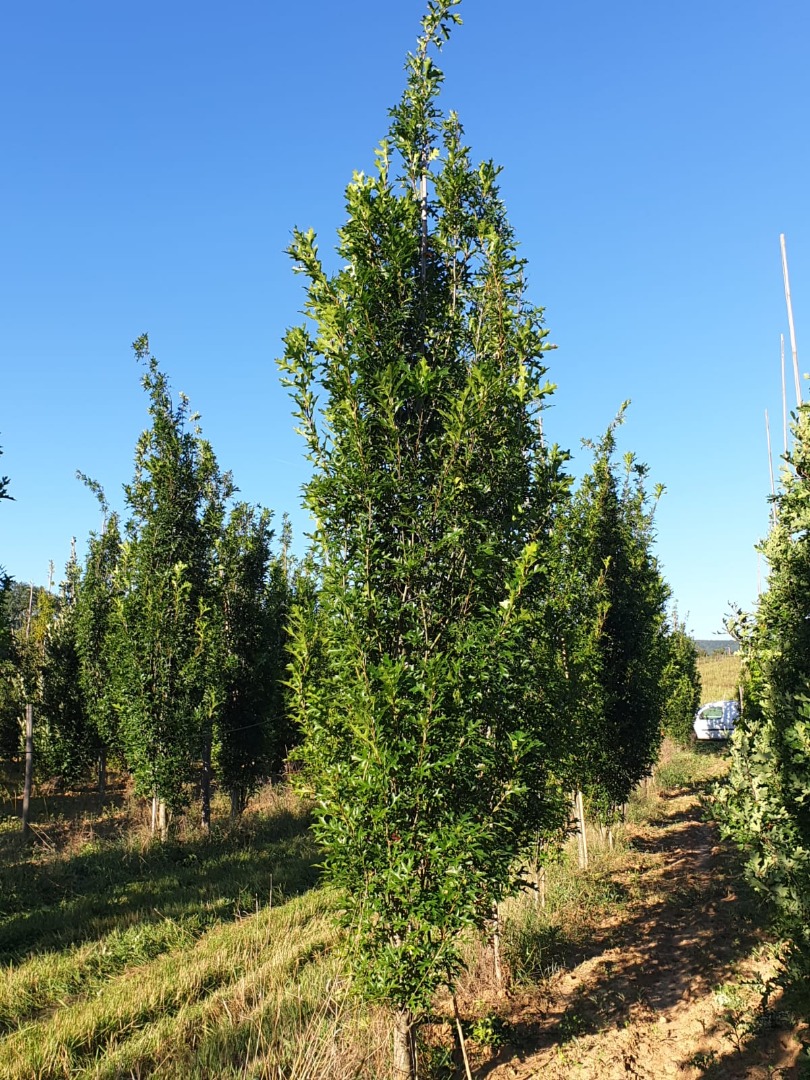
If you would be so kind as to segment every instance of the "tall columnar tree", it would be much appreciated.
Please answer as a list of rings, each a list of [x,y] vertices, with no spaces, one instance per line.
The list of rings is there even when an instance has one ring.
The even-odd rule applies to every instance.
[[[240,503],[234,506],[217,546],[217,567],[218,595],[221,618],[221,644],[217,654],[220,679],[214,729],[217,748],[217,770],[222,787],[230,795],[233,816],[239,815],[261,782],[281,765],[286,748],[283,683],[285,677],[284,626],[288,613],[288,585],[283,560],[272,553],[271,512]]]
[[[96,757],[98,749],[96,735],[86,709],[80,679],[80,663],[77,636],[77,618],[80,570],[73,551],[66,567],[65,579],[61,587],[58,606],[45,636],[38,723],[36,727],[36,757],[39,771],[58,777],[68,784],[78,781]]]
[[[685,624],[680,621],[674,612],[666,634],[666,661],[663,673],[663,686],[665,697],[663,724],[664,733],[683,745],[689,743],[694,736],[693,723],[697,711],[701,703],[701,681],[698,669],[698,651],[694,640],[687,632]]]
[[[655,762],[661,742],[664,695],[661,681],[666,660],[665,607],[669,594],[653,551],[653,514],[645,483],[647,468],[629,455],[624,458],[624,477],[615,458],[615,431],[624,411],[594,447],[594,461],[573,498],[566,527],[569,593],[573,605],[568,622],[571,633],[568,652],[573,694],[572,713],[575,722],[569,766],[576,784],[589,798],[595,810],[609,819]]]
[[[732,763],[727,786],[718,793],[717,812],[725,831],[747,851],[747,871],[754,886],[768,902],[787,949],[787,971],[796,989],[804,993],[804,1009],[810,1017],[810,842],[810,566],[810,405],[801,405],[793,428],[794,441],[776,498],[773,526],[761,549],[769,565],[768,583],[754,615],[740,618],[736,630],[741,633],[744,680],[744,712],[732,738]]]
[[[117,585],[116,572],[121,550],[121,540],[118,515],[110,512],[105,498],[97,484],[82,477],[97,495],[104,515],[103,531],[90,535],[85,563],[77,598],[76,619],[76,633],[79,662],[78,680],[83,696],[89,724],[95,733],[95,742],[98,754],[98,777],[100,794],[105,792],[107,756],[111,752],[120,755],[121,747],[114,690],[115,683],[111,652],[112,647],[111,634]]]
[[[185,396],[174,406],[165,375],[160,371],[144,336],[134,343],[137,359],[147,367],[142,382],[149,396],[151,427],[141,435],[136,448],[134,479],[124,490],[130,513],[117,572],[111,660],[122,746],[139,791],[153,797],[153,806],[161,812],[161,832],[165,835],[165,810],[182,805],[184,781],[189,777],[191,765],[205,749],[204,701],[208,663],[212,567],[215,539],[221,527],[225,501],[231,492],[230,477],[220,473],[212,449],[196,427]]]
[[[0,578],[0,760],[7,760],[17,757],[20,751],[21,731],[21,715],[18,674],[18,653],[12,625],[10,605],[12,581],[3,574]]]
[[[524,272],[497,188],[498,169],[489,161],[473,166],[457,115],[441,116],[436,100],[443,79],[430,54],[448,38],[458,0],[431,1],[416,51],[406,60],[407,84],[370,177],[358,172],[346,191],[347,221],[339,232],[339,271],[329,275],[320,259],[313,234],[296,231],[290,253],[307,280],[306,324],[287,331],[283,366],[315,473],[304,498],[315,520],[314,540],[320,578],[317,606],[293,618],[292,702],[305,736],[301,753],[318,806],[317,828],[330,877],[345,888],[348,918],[357,929],[356,968],[368,994],[391,1003],[397,1012],[395,1064],[398,1075],[413,1075],[413,1019],[428,1006],[434,989],[458,969],[458,932],[486,920],[494,903],[514,886],[515,859],[542,803],[556,827],[559,808],[547,790],[548,762],[526,706],[526,682],[544,677],[526,666],[532,609],[526,593],[543,557],[549,512],[549,464],[538,417],[546,396],[542,313],[526,300]]]

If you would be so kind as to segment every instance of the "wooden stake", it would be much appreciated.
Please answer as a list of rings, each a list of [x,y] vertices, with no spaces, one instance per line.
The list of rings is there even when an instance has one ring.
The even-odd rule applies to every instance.
[[[578,826],[578,845],[579,863],[580,869],[587,869],[588,865],[588,853],[587,840],[585,830],[585,821],[583,795],[578,789],[575,793],[574,802]]]
[[[455,995],[453,995],[453,1005],[459,1040],[467,1080],[472,1080],[471,1070],[466,1048],[466,1041],[464,1036],[463,1029]]]
[[[782,260],[783,276],[792,352],[796,398],[797,408],[801,403],[802,398],[799,375],[798,360],[789,281],[785,239],[785,235],[780,233],[780,243]]]

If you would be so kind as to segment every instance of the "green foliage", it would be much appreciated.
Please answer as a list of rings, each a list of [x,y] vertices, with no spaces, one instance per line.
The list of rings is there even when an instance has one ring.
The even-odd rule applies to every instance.
[[[693,736],[693,720],[701,702],[701,680],[698,668],[698,653],[694,640],[687,634],[685,625],[679,623],[676,613],[666,636],[667,658],[663,673],[663,685],[665,696],[663,723],[663,732],[684,746]]]
[[[111,649],[113,644],[111,634],[117,586],[116,573],[121,547],[118,515],[110,514],[103,496],[99,490],[101,505],[106,518],[100,535],[91,534],[76,606],[76,645],[79,658],[78,679],[89,723],[96,732],[97,745],[108,751],[120,751],[117,714],[115,704]]]
[[[296,231],[290,253],[307,280],[306,324],[287,331],[282,368],[315,472],[305,494],[312,517],[319,584],[317,604],[292,612],[291,704],[306,737],[299,755],[318,806],[316,827],[330,877],[346,891],[347,917],[357,930],[355,964],[368,994],[417,1013],[428,1005],[434,988],[458,969],[458,931],[483,922],[495,901],[515,887],[515,859],[533,829],[559,825],[560,807],[549,773],[549,754],[528,687],[543,678],[530,661],[537,629],[531,590],[544,561],[557,463],[544,447],[538,415],[549,392],[542,360],[546,346],[540,311],[525,298],[524,269],[496,187],[497,170],[491,162],[473,165],[456,115],[442,116],[435,102],[443,79],[429,52],[443,43],[456,16],[457,0],[431,2],[417,50],[407,59],[407,84],[370,177],[358,172],[346,191],[347,223],[339,230],[339,271],[329,276],[320,259],[313,232]]]
[[[739,617],[734,630],[742,640],[745,710],[732,738],[732,762],[728,784],[716,793],[715,810],[724,831],[748,851],[747,871],[754,886],[770,905],[776,927],[787,943],[789,971],[798,986],[810,979],[810,625],[807,618],[810,573],[810,406],[801,406],[794,427],[794,442],[776,499],[774,524],[761,549],[770,567],[767,591],[762,594],[755,615]]]
[[[599,444],[591,444],[595,462],[572,498],[562,523],[565,626],[563,648],[568,676],[573,738],[569,738],[566,769],[574,786],[581,788],[598,814],[610,818],[653,765],[659,752],[664,698],[662,679],[667,656],[665,633],[665,607],[669,593],[653,553],[653,509],[645,485],[648,468],[626,454],[623,477],[614,458],[616,426],[623,421],[624,407]]]
[[[183,395],[174,407],[165,375],[159,371],[155,358],[148,355],[148,341],[144,335],[134,345],[137,359],[147,367],[142,381],[150,401],[151,427],[141,436],[136,447],[134,479],[124,490],[130,514],[118,565],[112,620],[110,661],[122,746],[140,792],[155,796],[171,808],[182,805],[191,763],[200,754],[206,730],[204,700],[209,663],[211,610],[210,585],[214,542],[222,521],[224,503],[232,489],[229,475],[221,475],[209,443],[187,425],[196,421]]]
[[[20,719],[21,715],[18,671],[19,661],[16,636],[13,631],[11,598],[13,583],[6,575],[0,575],[0,759],[14,759],[20,751],[21,733]]]
[[[41,681],[41,693],[35,732],[35,764],[40,775],[57,776],[69,784],[79,780],[98,753],[96,735],[87,713],[80,678],[80,660],[77,637],[77,615],[80,572],[73,553],[66,569],[58,610],[48,630],[45,642]]]
[[[286,662],[284,628],[287,617],[290,585],[286,568],[289,528],[284,524],[284,556],[272,556],[271,513],[241,503],[234,506],[217,546],[216,578],[221,619],[221,640],[216,653],[219,670],[215,719],[217,769],[224,789],[231,795],[233,812],[240,813],[263,779],[280,766],[286,753],[288,740],[282,682]]]

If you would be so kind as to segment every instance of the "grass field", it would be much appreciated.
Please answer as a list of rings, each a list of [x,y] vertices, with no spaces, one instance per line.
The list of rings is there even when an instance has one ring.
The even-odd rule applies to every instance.
[[[126,803],[95,818],[78,796],[75,820],[69,817],[69,796],[60,804],[61,820],[40,823],[33,845],[24,844],[11,814],[0,821],[0,1077],[7,1080],[384,1080],[389,1076],[390,1017],[357,1003],[343,973],[340,945],[345,936],[335,920],[340,898],[318,883],[317,853],[309,835],[307,809],[284,788],[265,791],[239,826],[160,845],[149,840],[135,806]],[[635,924],[646,886],[640,872],[650,861],[627,836],[672,812],[667,792],[705,783],[725,769],[725,748],[678,749],[668,743],[654,778],[641,787],[628,808],[628,827],[619,826],[610,842],[599,829],[588,830],[592,864],[587,873],[578,870],[575,845],[569,844],[546,868],[542,894],[532,889],[503,909],[503,962],[515,991],[506,997],[495,977],[491,950],[479,939],[470,939],[458,995],[477,1075],[489,1075],[488,1062],[506,1037],[521,1031],[517,1004],[524,993],[539,1002],[588,953],[595,934],[623,919]],[[448,1079],[459,1074],[451,1000],[437,999],[436,1014],[421,1032],[421,1076]],[[562,1018],[559,1038],[568,1046],[570,1019]]]
[[[701,704],[713,701],[736,698],[738,693],[737,689],[740,676],[740,653],[731,654],[717,653],[713,655],[698,657],[698,669],[701,680]]]

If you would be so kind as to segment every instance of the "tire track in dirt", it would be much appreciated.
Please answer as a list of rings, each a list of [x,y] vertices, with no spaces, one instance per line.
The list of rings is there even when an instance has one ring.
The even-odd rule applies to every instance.
[[[797,1078],[801,1031],[792,1030],[749,1030],[758,998],[754,985],[772,975],[771,961],[752,916],[751,904],[738,885],[738,873],[732,853],[719,843],[715,827],[703,818],[699,787],[667,794],[662,799],[662,818],[655,824],[628,829],[631,849],[627,868],[618,876],[631,882],[634,899],[596,929],[592,939],[569,968],[552,976],[541,989],[512,999],[511,1018],[516,1044],[504,1047],[495,1059],[478,1065],[477,1080],[546,1080],[636,1078],[643,1080],[748,1080]],[[778,1016],[778,1002],[771,1000],[771,1016]]]

